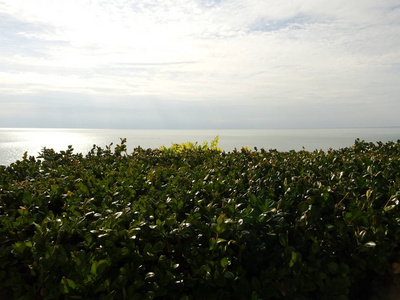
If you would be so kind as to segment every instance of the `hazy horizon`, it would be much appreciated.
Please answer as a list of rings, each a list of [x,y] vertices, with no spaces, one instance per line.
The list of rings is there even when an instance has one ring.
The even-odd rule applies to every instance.
[[[132,151],[135,146],[139,146],[143,148],[158,148],[163,145],[168,147],[173,143],[179,143],[189,142],[201,144],[206,140],[209,144],[217,135],[219,139],[218,146],[225,151],[231,151],[235,148],[248,147],[252,148],[276,149],[280,151],[299,150],[306,149],[310,151],[317,149],[328,150],[326,149],[352,146],[357,138],[369,142],[378,142],[397,141],[400,137],[400,127],[394,128],[368,128],[314,129],[236,129],[228,130],[224,129],[190,130],[185,129],[177,130],[167,130],[163,129],[155,130],[125,129],[52,129],[46,128],[36,129],[30,128],[26,129],[20,128],[9,129],[0,127],[0,165],[8,164],[22,158],[24,152],[28,150],[28,155],[37,155],[44,147],[51,148],[57,151],[66,150],[71,144],[75,153],[88,153],[94,144],[103,148],[111,143],[120,144],[122,138],[126,138],[128,151]]]
[[[399,127],[400,63],[400,6],[398,1],[340,0],[332,2],[313,0],[298,1],[246,0],[173,0],[169,1],[149,0],[73,0],[69,1],[47,0],[28,2],[21,0],[2,0],[0,6],[0,127],[9,128],[180,129],[283,129],[393,127]]]
[[[0,129],[15,130],[63,130],[118,130],[142,130],[157,131],[162,130],[175,131],[185,131],[183,130],[192,131],[205,131],[226,130],[230,130],[234,131],[241,130],[261,130],[259,131],[266,130],[319,130],[352,129],[381,129],[400,128],[400,126],[362,126],[356,127],[323,127],[303,128],[299,127],[287,128],[171,128],[134,128],[112,128],[90,127],[0,127]]]

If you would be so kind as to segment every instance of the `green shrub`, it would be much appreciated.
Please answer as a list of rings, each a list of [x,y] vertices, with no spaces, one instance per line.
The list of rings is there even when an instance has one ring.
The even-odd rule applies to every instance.
[[[72,147],[58,153],[46,147],[38,158],[26,157],[8,166],[0,166],[0,296],[16,299],[304,299],[366,299],[372,295],[381,295],[393,280],[392,264],[400,261],[400,141],[375,144],[357,140],[353,147],[336,150],[287,152],[243,149],[227,153],[217,148],[217,138],[210,145],[184,144],[154,150],[137,148],[129,155],[124,140],[113,149],[95,147],[85,156],[73,153]]]

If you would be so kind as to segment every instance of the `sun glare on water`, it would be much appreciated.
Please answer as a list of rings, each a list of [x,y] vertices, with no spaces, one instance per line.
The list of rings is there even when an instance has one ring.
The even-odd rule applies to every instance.
[[[55,151],[66,150],[69,145],[80,145],[83,141],[83,136],[77,132],[66,131],[60,130],[53,130],[41,130],[40,131],[36,130],[29,132],[29,138],[32,148],[51,148],[55,150]]]

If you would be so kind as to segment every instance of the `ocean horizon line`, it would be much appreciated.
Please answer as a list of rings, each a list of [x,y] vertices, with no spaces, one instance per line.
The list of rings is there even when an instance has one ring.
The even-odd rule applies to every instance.
[[[155,130],[159,131],[163,130],[170,131],[168,130],[191,131],[203,131],[226,130],[329,130],[352,129],[375,129],[396,128],[400,128],[400,125],[396,126],[355,126],[333,127],[285,127],[263,128],[105,128],[83,127],[0,127],[0,130],[47,130],[45,129],[52,130],[108,130],[147,130],[145,131]]]

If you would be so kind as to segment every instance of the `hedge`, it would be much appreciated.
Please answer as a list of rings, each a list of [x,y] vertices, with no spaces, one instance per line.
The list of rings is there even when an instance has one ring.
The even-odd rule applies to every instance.
[[[282,151],[244,148],[230,152],[221,151],[214,140],[211,146],[188,143],[155,149],[136,148],[128,155],[125,139],[121,139],[121,145],[102,147],[94,146],[88,154],[74,153],[72,146],[60,153],[45,147],[37,158],[25,156],[9,166],[0,166],[0,298],[19,299],[370,299],[383,297],[396,280],[396,273],[400,272],[400,142],[373,143],[357,140],[352,147],[325,151]]]

